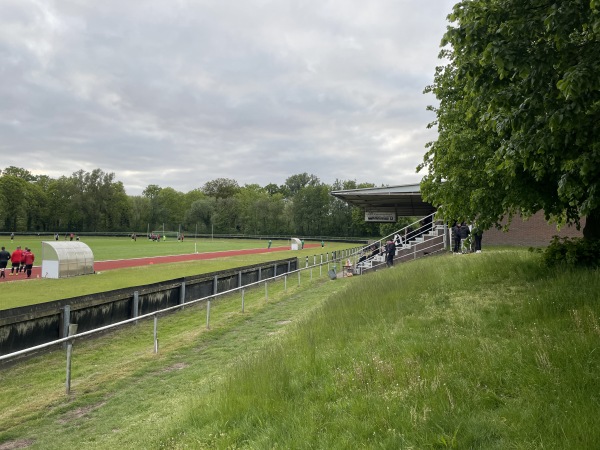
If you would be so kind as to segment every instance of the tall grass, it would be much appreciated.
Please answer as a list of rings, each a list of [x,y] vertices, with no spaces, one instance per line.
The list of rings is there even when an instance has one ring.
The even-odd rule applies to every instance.
[[[78,364],[74,397],[68,398],[52,392],[62,389],[55,373],[51,378],[41,369],[53,367],[46,355],[33,367],[34,361],[0,374],[0,382],[7,396],[0,397],[1,424],[0,442],[30,442],[34,448],[250,448],[254,449],[289,448],[434,448],[531,449],[597,448],[600,425],[600,279],[598,271],[582,270],[554,271],[541,266],[538,255],[517,249],[479,254],[428,258],[363,276],[331,281],[322,278],[284,292],[280,283],[269,290],[269,301],[265,303],[262,290],[254,290],[255,300],[244,315],[224,301],[215,311],[218,319],[211,331],[200,331],[203,313],[194,308],[166,317],[167,331],[161,326],[161,355],[148,355],[150,331],[123,330],[126,342],[119,337],[80,344],[75,352]]]
[[[171,432],[179,447],[254,448],[419,448],[436,447],[479,448],[597,448],[600,423],[600,324],[598,320],[600,283],[597,271],[548,272],[540,266],[537,257],[518,250],[498,253],[424,260],[353,281],[351,287],[329,299],[316,314],[298,324],[281,342],[245,359],[213,396],[195,399],[184,422]]]

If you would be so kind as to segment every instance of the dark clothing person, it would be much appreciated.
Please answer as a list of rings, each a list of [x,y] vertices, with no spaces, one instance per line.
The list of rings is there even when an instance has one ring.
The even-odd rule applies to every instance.
[[[396,246],[393,241],[388,241],[385,247],[387,254],[386,261],[386,265],[391,268],[394,264],[394,258],[396,250]]]
[[[4,246],[3,246],[0,251],[0,278],[6,278],[5,270],[7,266],[8,262],[11,258],[11,254],[7,251],[6,250]]]
[[[473,237],[474,235],[475,245],[475,252],[480,254],[481,250],[481,246],[482,240],[483,230],[477,226],[475,226],[472,231]]]
[[[454,245],[453,248],[453,252],[457,254],[460,250],[461,239],[460,234],[460,225],[456,222],[452,227],[452,236]]]

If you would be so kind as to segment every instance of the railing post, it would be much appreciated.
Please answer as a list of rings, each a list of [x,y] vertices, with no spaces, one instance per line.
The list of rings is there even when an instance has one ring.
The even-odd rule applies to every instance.
[[[66,364],[66,394],[68,395],[70,394],[71,382],[71,365],[72,351],[72,347],[73,345],[71,340],[69,340],[68,342],[67,340],[66,355],[67,359]]]
[[[154,313],[153,319],[154,317],[154,328],[153,332],[154,344],[154,353],[157,354],[158,352],[159,347],[158,340],[158,332],[157,328],[158,324],[158,315]]]
[[[261,281],[262,277],[262,269],[260,266],[258,269],[258,280],[256,281]]]
[[[138,291],[134,291],[133,296],[133,307],[132,318],[134,318],[138,317],[139,313],[139,293]],[[139,323],[136,320],[135,324]]]
[[[179,304],[183,305],[185,302],[185,294],[186,284],[184,280],[181,284],[180,291],[180,295]]]
[[[284,277],[284,290],[287,290],[287,273]]]
[[[301,273],[300,271],[296,272],[298,273],[298,286],[300,286],[301,282]]]
[[[265,302],[269,301],[268,300],[268,283],[269,282],[265,281]]]
[[[241,291],[242,295],[241,310],[242,314],[244,311],[245,306],[244,303],[244,297],[245,291],[243,288]]]
[[[240,269],[240,272],[238,274],[238,287],[241,288],[242,286],[242,272]]]
[[[210,329],[210,310],[211,302],[209,299],[207,302],[207,311],[206,324],[206,328],[207,330]]]
[[[69,326],[70,322],[70,305],[66,305],[63,307],[62,322],[62,328],[61,332],[60,337],[67,337],[68,335]],[[63,348],[66,348],[66,344],[63,344]]]

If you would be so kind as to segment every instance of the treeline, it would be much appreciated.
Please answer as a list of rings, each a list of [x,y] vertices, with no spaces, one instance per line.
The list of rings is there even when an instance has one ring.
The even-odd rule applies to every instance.
[[[332,185],[323,184],[317,176],[304,173],[290,176],[283,185],[269,184],[265,186],[254,184],[239,186],[235,180],[224,178],[215,179],[185,194],[170,187],[148,185],[141,196],[127,196],[122,182],[115,180],[115,174],[96,169],[91,172],[80,171],[56,179],[43,175],[35,176],[25,169],[10,166],[0,173],[0,232],[145,232],[149,230],[168,230],[202,234],[213,233],[217,234],[331,236],[376,236],[392,231],[389,224],[382,229],[379,224],[365,223],[363,212],[330,195],[331,190],[353,189],[375,186],[369,183],[358,184],[354,181],[337,181]]]

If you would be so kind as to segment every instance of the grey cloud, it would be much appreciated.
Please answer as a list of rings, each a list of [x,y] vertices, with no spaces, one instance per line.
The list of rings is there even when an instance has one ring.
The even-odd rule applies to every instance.
[[[0,72],[3,82],[0,88],[0,143],[4,166],[15,165],[52,176],[69,175],[76,170],[100,168],[115,175],[134,196],[151,183],[188,192],[219,176],[236,179],[239,183],[283,183],[288,176],[302,172],[312,173],[328,184],[341,178],[386,185],[419,181],[414,169],[423,156],[425,143],[435,137],[425,125],[434,118],[424,108],[433,101],[422,94],[423,88],[432,81],[446,16],[454,3],[447,0],[425,2],[414,0],[245,1],[235,2],[193,1],[101,2],[4,0],[0,5]]]

